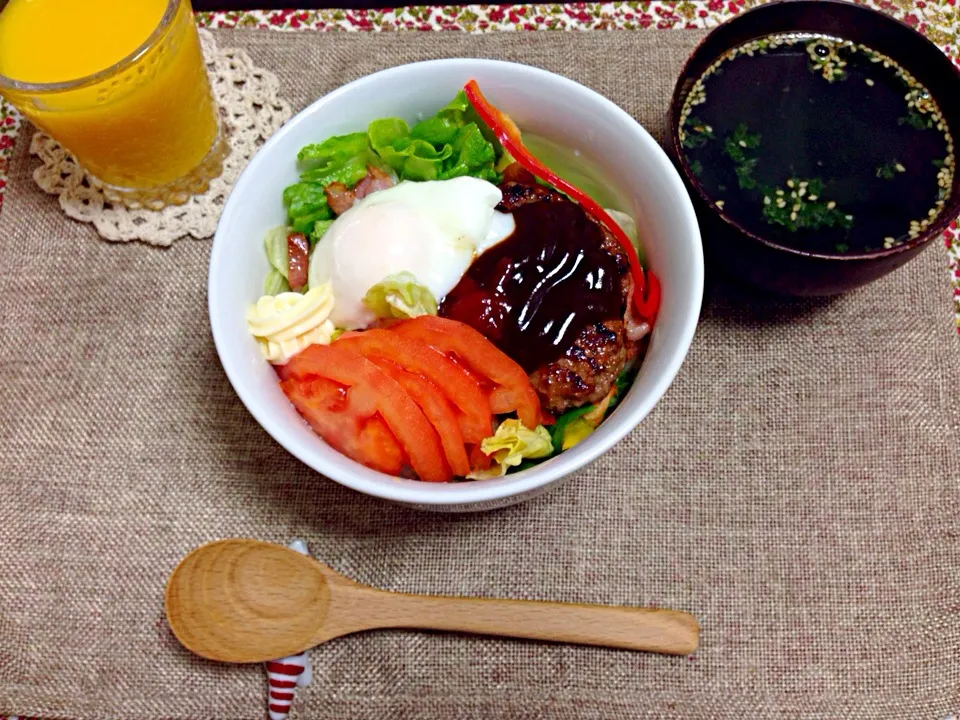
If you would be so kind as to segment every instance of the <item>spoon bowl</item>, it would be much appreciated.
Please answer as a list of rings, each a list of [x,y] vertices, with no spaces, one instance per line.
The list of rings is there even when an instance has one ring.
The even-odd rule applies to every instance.
[[[192,551],[173,572],[166,588],[165,609],[173,633],[187,649],[208,659],[237,663],[263,662],[292,655],[337,637],[373,628],[405,628],[464,632],[623,648],[671,654],[689,654],[697,647],[699,629],[692,615],[672,610],[492,599],[422,596],[388,592],[358,584],[310,558],[282,546],[252,540],[234,539],[215,542]]]
[[[184,646],[198,654],[210,657],[209,648],[219,648],[217,653],[233,662],[252,662],[293,654],[312,646],[311,639],[321,631],[327,618],[331,595],[327,573],[336,574],[307,557],[277,545],[229,540],[208,545],[188,555],[170,577],[166,594],[166,610],[175,634]],[[304,637],[304,645],[291,652],[290,636]]]

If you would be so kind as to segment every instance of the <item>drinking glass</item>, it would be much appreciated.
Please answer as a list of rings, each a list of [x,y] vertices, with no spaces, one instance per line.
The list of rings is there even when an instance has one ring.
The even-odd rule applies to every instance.
[[[163,16],[148,38],[134,52],[99,72],[68,81],[47,83],[23,82],[0,74],[0,92],[32,122],[71,153],[111,201],[157,209],[169,204],[183,204],[191,195],[205,192],[211,179],[220,175],[227,146],[222,135],[219,112],[211,92],[190,0],[168,0]],[[36,47],[36,53],[52,52],[83,53],[84,36],[78,32],[75,47]],[[0,1],[0,14],[9,3]],[[96,3],[90,3],[90,12],[96,12]]]

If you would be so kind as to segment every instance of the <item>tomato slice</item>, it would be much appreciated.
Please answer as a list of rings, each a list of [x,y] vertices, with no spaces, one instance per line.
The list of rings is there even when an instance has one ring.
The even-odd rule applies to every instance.
[[[628,258],[635,285],[634,303],[641,319],[653,325],[659,309],[660,293],[648,292],[647,278],[641,265],[635,248],[622,229],[598,203],[580,189],[558,176],[535,157],[523,144],[519,129],[514,122],[486,99],[475,80],[470,80],[463,89],[467,98],[485,124],[491,129],[505,149],[516,161],[531,173],[573,198],[584,210],[592,216],[616,238]]]
[[[492,465],[493,459],[482,451],[480,444],[471,446],[469,457],[470,461],[470,467],[474,470],[488,470]]]
[[[398,442],[382,418],[376,415],[366,419],[353,413],[349,405],[348,392],[335,382],[322,377],[312,377],[304,380],[290,379],[281,382],[281,388],[291,402],[316,432],[333,448],[372,469],[394,475],[400,474],[406,458]]]
[[[438,386],[457,409],[459,423],[464,441],[468,443],[478,443],[492,434],[492,415],[489,402],[484,392],[452,361],[421,342],[399,335],[392,329],[372,329],[342,335],[333,343],[332,347],[343,347],[368,358],[381,358],[389,360],[405,370],[424,377]]]
[[[422,410],[438,434],[448,463],[454,475],[462,477],[468,474],[470,470],[463,438],[454,408],[441,389],[434,383],[421,376],[409,372],[382,358],[371,358],[372,362],[401,385]]]
[[[408,458],[413,469],[422,480],[433,482],[446,482],[452,479],[452,474],[446,462],[440,439],[430,422],[414,401],[400,385],[363,356],[344,347],[333,345],[311,345],[293,357],[284,369],[282,386],[291,381],[306,381],[315,378],[325,378],[345,387],[345,404],[342,408],[319,412],[317,432],[326,440],[328,434],[345,447],[359,447],[359,441],[347,446],[345,438],[359,436],[363,421],[379,416],[393,435]],[[339,433],[333,426],[342,421],[347,427]],[[345,454],[361,462],[359,458],[344,449]]]
[[[398,323],[391,328],[392,332],[407,338],[417,340],[445,354],[452,354],[472,371],[490,380],[497,385],[490,393],[489,401],[492,412],[502,414],[516,411],[521,422],[530,429],[536,428],[541,419],[539,399],[523,369],[476,330],[466,324],[449,319],[425,315]]]

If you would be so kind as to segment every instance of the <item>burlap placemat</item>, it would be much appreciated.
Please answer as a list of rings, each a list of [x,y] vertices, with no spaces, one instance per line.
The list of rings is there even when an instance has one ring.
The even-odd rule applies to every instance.
[[[618,651],[400,631],[346,637],[314,652],[315,683],[296,698],[300,718],[634,718],[639,717],[942,718],[960,706],[960,544],[956,522],[960,512],[960,371],[942,248],[936,247],[881,282],[831,301],[789,303],[766,300],[728,287],[712,287],[689,361],[659,407],[630,437],[560,490],[516,508],[465,517],[422,514],[352,493],[308,471],[268,438],[236,399],[216,359],[205,314],[208,243],[184,242],[165,250],[100,243],[90,228],[64,219],[55,201],[33,187],[26,149],[21,142],[1,220],[0,478],[0,710],[53,717],[147,719],[262,718],[265,682],[261,667],[224,667],[195,659],[180,649],[163,622],[161,602],[166,576],[189,548],[227,536],[308,540],[313,554],[358,580],[395,590],[666,606],[693,611],[703,624],[702,645],[694,657],[671,658]],[[568,75],[613,98],[653,131],[660,132],[672,80],[700,33],[590,33],[295,35],[235,31],[218,33],[221,44],[245,47],[257,64],[275,71],[294,107],[368,72],[404,61],[455,55],[516,59]]]

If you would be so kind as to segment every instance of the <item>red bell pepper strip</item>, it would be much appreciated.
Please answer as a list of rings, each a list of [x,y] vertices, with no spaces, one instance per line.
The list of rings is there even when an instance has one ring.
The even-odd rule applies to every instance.
[[[615,237],[628,257],[635,286],[633,296],[635,306],[641,320],[653,325],[659,309],[661,295],[659,282],[651,272],[644,273],[635,248],[620,226],[588,195],[573,185],[561,178],[543,164],[523,145],[519,129],[511,119],[486,100],[474,79],[465,84],[464,90],[467,98],[482,120],[494,133],[506,151],[522,166],[534,175],[571,197]]]

